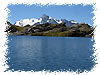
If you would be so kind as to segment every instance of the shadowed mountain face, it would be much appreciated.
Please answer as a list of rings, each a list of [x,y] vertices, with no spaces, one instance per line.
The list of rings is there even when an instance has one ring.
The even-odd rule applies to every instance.
[[[15,25],[17,26],[21,26],[32,25],[36,25],[48,23],[55,24],[59,24],[64,22],[66,26],[70,26],[74,24],[79,24],[73,20],[74,21],[69,21],[65,19],[55,19],[46,15],[47,14],[43,14],[39,19],[34,18],[30,19],[24,19],[16,22]]]
[[[45,24],[43,23],[47,23],[47,20],[49,20],[49,16],[48,16],[44,14],[43,16],[42,14],[41,20],[42,18],[41,23]]]
[[[7,22],[8,26],[6,29],[6,31],[8,34],[9,35],[23,35],[38,36],[53,36],[68,37],[92,37],[93,35],[94,28],[88,25],[89,24],[82,23],[78,24],[74,24],[70,25],[66,26],[66,23],[64,22],[58,24],[54,23],[54,24],[49,23],[39,24],[39,23],[36,25],[28,25],[30,24],[23,26],[19,26],[13,25],[9,22]],[[48,20],[48,16],[43,15],[43,16],[41,17],[46,19],[45,21],[43,20],[44,23],[47,19]],[[63,21],[69,22],[67,23],[73,22],[74,23],[74,21],[69,21],[71,22],[64,20]],[[52,23],[53,21],[56,22],[54,20],[51,20]]]

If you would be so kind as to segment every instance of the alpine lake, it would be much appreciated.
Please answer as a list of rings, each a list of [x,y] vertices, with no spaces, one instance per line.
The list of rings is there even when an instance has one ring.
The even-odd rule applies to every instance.
[[[95,63],[93,60],[94,59],[93,54],[94,52],[93,47],[94,43],[93,38],[89,37],[58,37],[40,36],[21,36],[9,35],[8,38],[9,42],[8,43],[8,52],[6,57],[10,59],[7,60],[7,65],[10,67],[6,70],[10,70],[19,71],[17,70],[26,71],[32,71],[30,70],[37,71],[44,71],[42,70],[48,71],[52,71],[50,72],[57,71],[79,71],[77,72],[92,71],[90,70],[94,67]]]

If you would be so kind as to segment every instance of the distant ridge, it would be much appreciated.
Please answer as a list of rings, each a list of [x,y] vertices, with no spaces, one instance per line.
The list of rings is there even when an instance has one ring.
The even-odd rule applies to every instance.
[[[28,35],[28,36],[58,36],[58,37],[91,37],[94,36],[94,29],[96,28],[92,27],[90,25],[84,23],[79,23],[78,25],[77,22],[74,21],[72,20],[71,21],[67,21],[66,19],[63,19],[63,22],[59,22],[62,21],[62,19],[61,20],[53,19],[45,15],[44,15],[41,17],[41,21],[39,22],[34,23],[34,25],[30,25],[31,23],[29,22],[27,23],[27,20],[21,21],[22,23],[26,22],[27,24],[24,24],[25,26],[23,26],[23,24],[20,23],[20,25],[18,26],[18,25],[11,24],[8,20],[7,23],[9,25],[6,28],[5,32],[7,32],[8,35]],[[34,20],[32,22],[34,22]],[[58,24],[58,22],[60,23]],[[28,23],[30,23],[29,25]],[[41,23],[41,24],[40,24]],[[70,24],[71,24],[71,25]],[[69,26],[68,26],[69,25]]]
[[[16,22],[15,25],[17,26],[21,26],[32,25],[30,26],[35,25],[36,25],[48,23],[55,24],[59,24],[64,22],[66,26],[72,26],[74,24],[79,24],[77,22],[73,20],[69,21],[65,19],[55,19],[46,15],[47,14],[43,14],[39,19],[34,18],[30,19],[24,19]]]

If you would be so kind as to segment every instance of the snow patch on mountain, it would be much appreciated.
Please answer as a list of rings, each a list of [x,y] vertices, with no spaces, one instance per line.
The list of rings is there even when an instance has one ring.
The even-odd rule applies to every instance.
[[[55,24],[59,24],[64,22],[66,26],[70,26],[74,24],[79,24],[77,22],[73,20],[69,21],[65,19],[53,19],[53,18],[48,16],[44,14],[45,15],[41,15],[43,16],[38,19],[34,18],[30,19],[24,19],[16,22],[15,25],[17,26],[21,26],[32,25],[36,25],[48,23]]]

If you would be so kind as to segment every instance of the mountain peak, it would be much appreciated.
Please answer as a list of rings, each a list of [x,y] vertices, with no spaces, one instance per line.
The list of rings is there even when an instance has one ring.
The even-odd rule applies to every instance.
[[[45,14],[43,14],[41,18],[48,18],[50,17]]]
[[[44,16],[48,16],[45,14],[41,15]]]
[[[20,26],[32,25],[36,25],[48,23],[55,24],[59,24],[64,22],[66,26],[72,26],[73,24],[77,24],[77,22],[73,21],[75,20],[69,21],[65,19],[54,19],[56,18],[52,19],[54,18],[47,16],[49,15],[44,14],[38,19],[34,19],[36,18],[31,19],[27,19],[21,20],[16,22],[15,25]]]

